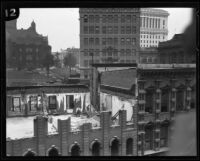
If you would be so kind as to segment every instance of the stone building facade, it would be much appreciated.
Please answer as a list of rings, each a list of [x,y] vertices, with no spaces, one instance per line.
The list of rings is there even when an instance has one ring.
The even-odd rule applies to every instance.
[[[137,61],[137,57],[139,49],[139,43],[140,25],[139,27],[140,19],[140,9],[138,8],[82,8],[79,10],[80,16],[80,60],[81,78],[88,78],[90,74],[89,70],[91,63],[134,63]]]
[[[140,11],[140,47],[144,48],[149,47],[157,47],[159,43],[160,42],[165,41],[167,40],[168,32],[168,18],[169,14],[167,11],[159,9],[147,8],[141,8]]]
[[[31,26],[27,29],[17,29],[17,20],[13,20],[6,22],[6,61],[7,67],[14,68],[22,69],[29,68],[37,68],[41,67],[44,63],[42,62],[46,57],[49,54],[51,54],[51,46],[49,46],[48,41],[48,37],[38,34],[36,30],[36,23],[32,20]]]

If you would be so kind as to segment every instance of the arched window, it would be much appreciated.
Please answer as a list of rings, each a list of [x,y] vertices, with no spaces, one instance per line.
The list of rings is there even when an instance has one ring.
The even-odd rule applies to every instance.
[[[126,142],[126,155],[133,155],[133,139],[132,138],[128,138]]]
[[[119,156],[119,141],[116,137],[115,139],[111,141],[111,156]]]
[[[78,144],[74,144],[71,148],[71,156],[80,156],[80,146]]]
[[[57,148],[53,145],[49,150],[48,152],[48,156],[59,156],[59,153]]]
[[[36,156],[36,153],[30,149],[27,150],[29,151],[25,152],[26,153],[22,156],[29,157]]]
[[[92,156],[100,156],[100,143],[98,141],[94,141],[92,144],[91,151],[92,149]]]

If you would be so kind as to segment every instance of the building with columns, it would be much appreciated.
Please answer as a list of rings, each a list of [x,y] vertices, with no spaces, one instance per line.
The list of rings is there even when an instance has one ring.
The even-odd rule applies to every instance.
[[[140,36],[139,38],[140,30],[140,8],[80,8],[79,12],[80,14],[80,60],[81,78],[89,78],[90,72],[90,64],[95,63],[137,63],[137,57],[139,49],[139,43]]]
[[[141,8],[140,11],[140,47],[144,48],[149,47],[157,47],[159,43],[160,42],[165,41],[167,40],[168,32],[168,19],[169,13],[166,11],[160,9],[146,8]]]

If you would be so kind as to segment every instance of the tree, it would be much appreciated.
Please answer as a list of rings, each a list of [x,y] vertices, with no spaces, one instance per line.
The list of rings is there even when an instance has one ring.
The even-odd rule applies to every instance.
[[[46,54],[46,55],[43,60],[43,66],[46,67],[47,74],[49,77],[49,68],[54,65],[54,56],[51,54]]]
[[[64,63],[65,67],[69,67],[70,73],[71,76],[71,68],[74,67],[75,67],[76,63],[76,57],[74,55],[70,53],[71,54],[66,55],[64,58]]]

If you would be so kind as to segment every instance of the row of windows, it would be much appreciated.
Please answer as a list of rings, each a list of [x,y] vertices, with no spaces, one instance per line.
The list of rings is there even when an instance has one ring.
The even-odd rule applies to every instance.
[[[146,44],[148,45],[143,44],[145,45],[141,45],[141,47],[157,47],[159,45],[152,45]]]
[[[25,51],[28,52],[33,52],[35,50],[32,48],[26,48]],[[21,48],[19,48],[19,52],[23,52],[23,49]],[[37,48],[36,47],[35,52],[39,52],[39,49]]]
[[[121,26],[121,28],[117,26],[102,26],[102,30],[101,33],[104,34],[120,34],[118,33],[125,34],[136,34],[136,26]],[[100,34],[100,27],[98,26],[84,26],[83,31],[84,34]]]
[[[136,38],[120,38],[122,39],[114,38],[102,38],[102,45],[118,45],[120,43],[122,45],[135,45],[136,43]],[[98,38],[84,38],[84,45],[100,45],[100,39]]]
[[[162,37],[159,35],[142,35],[139,37],[144,38],[153,38],[160,39]],[[165,37],[166,36],[163,36],[163,40]]]
[[[83,20],[84,23],[101,23],[99,22],[106,23],[135,23],[136,21],[136,15],[101,15],[103,16],[95,15],[84,15]]]
[[[136,54],[136,50],[134,49],[130,50],[132,49],[123,49],[119,50],[115,49],[104,49],[101,51],[99,49],[86,49],[82,52],[84,52],[84,56],[100,56],[100,54],[102,51],[102,56],[106,56],[106,52],[108,55],[109,56],[113,56],[111,55],[116,56],[117,56],[118,52],[120,52],[120,55],[123,56],[126,54],[128,56],[132,55],[131,54],[135,55]]]
[[[158,59],[157,58],[149,57],[143,57],[145,58],[141,57],[140,60],[141,63],[157,63],[158,61]]]
[[[159,43],[161,41],[148,40],[150,41],[146,40],[142,40],[139,42],[144,43]]]
[[[98,60],[93,60],[93,63],[92,60],[84,60],[84,67],[88,67],[91,65],[89,64],[96,63],[105,63],[108,61],[104,60],[100,60],[102,61]],[[123,59],[118,62],[123,63],[136,63],[136,61],[134,60],[127,59]],[[87,78],[87,76],[84,77]],[[85,73],[85,75],[86,75],[86,74]]]
[[[160,19],[149,18],[147,17],[143,17],[141,18],[140,19],[140,26],[144,27],[155,28],[160,28]],[[165,22],[162,23],[165,24]]]
[[[28,103],[29,105],[29,111],[33,111],[42,110],[42,98],[39,94],[39,96],[30,96],[29,99]],[[22,111],[21,101],[21,97],[8,97],[8,100],[11,99],[10,101],[11,101],[10,111],[18,111],[18,112]],[[49,108],[50,109],[57,109],[57,97],[55,96],[48,96]],[[67,98],[65,99],[67,100],[66,104],[67,104],[69,109],[73,109],[74,107],[74,96],[72,95],[66,95]]]

